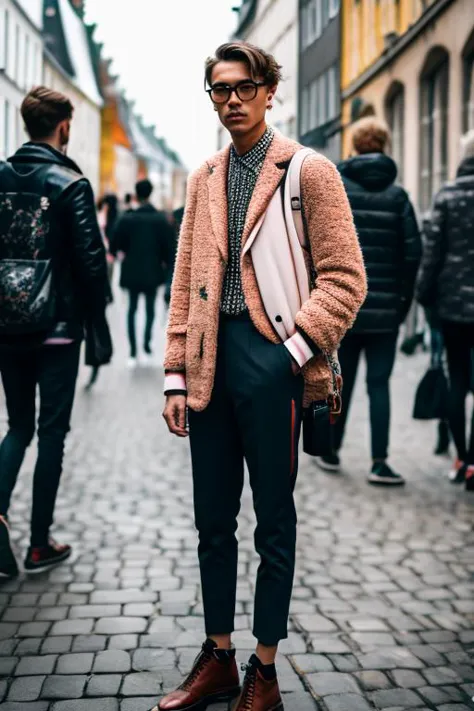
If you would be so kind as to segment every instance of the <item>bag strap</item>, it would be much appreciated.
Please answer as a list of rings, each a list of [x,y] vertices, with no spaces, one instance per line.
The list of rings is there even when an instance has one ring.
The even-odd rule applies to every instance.
[[[302,148],[295,153],[291,161],[288,169],[287,180],[289,181],[291,208],[295,226],[301,246],[304,250],[308,246],[308,242],[304,225],[302,209],[301,188],[301,173],[304,162],[309,155],[314,155],[314,150],[307,148]]]
[[[290,188],[289,192],[291,203],[291,209],[299,241],[302,249],[309,250],[309,242],[306,231],[303,216],[303,209],[301,193],[301,175],[303,164],[307,157],[314,154],[314,150],[307,148],[302,148],[294,154],[289,166],[286,179]],[[332,354],[327,352],[323,352],[326,361],[331,372],[333,388],[333,392],[330,397],[330,407],[332,416],[337,415],[341,412],[341,392],[340,394],[341,371],[339,363],[337,358],[337,354]],[[316,277],[316,270],[312,261],[313,276]]]

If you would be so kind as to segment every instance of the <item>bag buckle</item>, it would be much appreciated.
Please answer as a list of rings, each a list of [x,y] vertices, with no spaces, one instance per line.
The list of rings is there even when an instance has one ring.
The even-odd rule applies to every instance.
[[[296,197],[292,197],[291,200],[291,204],[293,212],[294,211],[301,211],[301,202],[300,198]]]

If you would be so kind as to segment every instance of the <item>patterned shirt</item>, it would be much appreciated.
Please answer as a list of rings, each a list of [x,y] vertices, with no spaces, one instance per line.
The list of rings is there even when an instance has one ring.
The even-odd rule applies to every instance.
[[[274,134],[271,128],[267,128],[261,139],[255,145],[252,149],[240,157],[233,146],[231,147],[229,164],[227,188],[228,212],[228,231],[229,257],[223,287],[221,306],[221,312],[230,315],[238,315],[246,310],[246,306],[241,277],[241,241],[248,209],[254,189],[269,147],[273,139]]]

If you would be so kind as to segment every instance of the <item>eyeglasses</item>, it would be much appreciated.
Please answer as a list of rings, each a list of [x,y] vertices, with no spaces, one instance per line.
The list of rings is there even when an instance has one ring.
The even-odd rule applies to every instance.
[[[266,85],[266,82],[256,82],[252,80],[243,80],[232,86],[225,84],[216,84],[209,89],[206,90],[214,104],[223,104],[228,102],[234,92],[235,92],[239,100],[243,102],[251,101],[256,98],[259,87]]]

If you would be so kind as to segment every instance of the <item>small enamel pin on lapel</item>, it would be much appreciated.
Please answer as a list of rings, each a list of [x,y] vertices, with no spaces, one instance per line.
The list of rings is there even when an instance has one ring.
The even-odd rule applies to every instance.
[[[209,174],[212,175],[214,171],[215,167],[214,165],[208,165]]]

